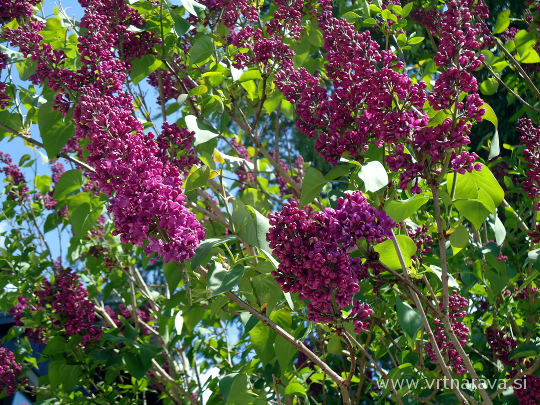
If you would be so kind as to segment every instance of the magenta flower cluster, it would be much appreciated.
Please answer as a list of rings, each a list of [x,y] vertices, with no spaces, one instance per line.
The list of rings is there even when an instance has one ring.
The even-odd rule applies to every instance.
[[[504,332],[494,326],[491,326],[486,329],[485,337],[493,353],[493,357],[499,360],[506,366],[515,366],[518,360],[510,360],[509,357],[512,351],[518,346],[518,342],[514,338],[505,336]]]
[[[522,183],[522,187],[531,199],[536,202],[535,210],[540,212],[540,127],[535,127],[530,119],[523,118],[518,123],[517,129],[521,133],[520,142],[524,147],[523,156],[527,163],[526,179]],[[536,224],[535,228],[531,230],[530,235],[534,243],[540,242],[540,230]]]
[[[9,183],[12,187],[8,192],[9,198],[14,200],[19,201],[26,197],[29,191],[26,185],[26,182],[23,174],[18,165],[14,164],[10,155],[6,153],[0,152],[0,164],[3,166],[0,166],[0,172],[5,175]]]
[[[7,88],[6,84],[2,81],[0,81],[0,110],[6,109],[9,106],[11,98],[6,92]],[[7,67],[7,62],[8,60],[7,55],[0,51],[0,74],[3,69]]]
[[[114,322],[117,327],[122,329],[123,325],[120,316],[126,320],[131,321],[132,324],[137,322],[133,319],[133,313],[131,307],[126,307],[123,303],[118,306],[116,313],[110,306],[106,306],[105,309],[107,313]],[[136,310],[137,318],[141,320],[147,324],[153,319],[150,313],[149,309],[142,310],[138,308]],[[150,335],[151,331],[147,327],[143,326],[141,329],[141,333],[144,335]]]
[[[396,225],[385,213],[370,206],[362,192],[357,191],[339,198],[336,209],[327,208],[323,211],[313,212],[310,207],[303,209],[298,207],[298,203],[293,201],[285,205],[282,210],[269,215],[271,227],[267,237],[274,254],[280,261],[279,267],[273,274],[285,292],[299,293],[301,299],[308,300],[309,319],[314,322],[330,322],[341,317],[341,310],[350,305],[359,289],[358,283],[367,273],[361,258],[352,258],[347,254],[356,249],[356,242],[363,238],[369,243],[377,243],[391,237],[391,228]],[[359,330],[364,328],[366,320],[371,313],[369,307],[354,304],[351,316]]]
[[[255,178],[252,172],[247,169],[246,165],[242,165],[235,170],[235,174],[237,175],[238,181],[240,184],[240,189],[243,190],[251,185],[254,185],[255,181]],[[236,140],[233,141],[232,146],[237,155],[242,158],[249,162],[251,162],[249,154],[247,148]]]
[[[140,27],[145,23],[138,13],[122,0],[80,0],[86,12],[79,25],[84,29],[78,44],[82,65],[76,72],[62,67],[65,56],[43,44],[37,47],[42,38],[38,32],[42,23],[30,21],[29,25],[10,32],[12,42],[18,44],[22,52],[38,60],[37,79],[42,82],[46,80],[50,87],[61,92],[56,99],[58,108],[65,112],[70,106],[70,101],[77,102],[72,114],[76,124],[76,140],[89,140],[87,162],[96,170],[87,175],[110,199],[109,211],[113,214],[116,231],[124,243],[130,243],[144,247],[147,254],[155,253],[166,261],[183,261],[192,257],[197,246],[204,237],[204,231],[194,215],[186,209],[186,197],[182,193],[182,175],[195,160],[191,134],[175,125],[163,124],[163,132],[155,140],[153,134],[144,134],[142,125],[134,116],[131,96],[122,90],[130,67],[129,59],[147,53],[156,42],[151,36],[137,35],[127,29],[129,25]],[[78,100],[71,100],[69,94],[78,94]],[[121,56],[117,55],[111,46],[121,50]],[[178,148],[184,148],[179,155]]]
[[[520,369],[526,369],[532,366],[532,361],[521,358],[511,360],[509,357],[519,344],[517,340],[509,336],[505,336],[504,332],[494,326],[491,326],[486,329],[486,339],[492,351],[494,358],[501,361],[506,366],[512,367],[512,370],[508,373],[507,378],[512,378],[518,373]],[[533,375],[526,375],[519,382],[519,384],[514,383],[514,393],[518,399],[520,405],[532,405],[540,403],[540,377]]]
[[[469,333],[469,328],[460,320],[466,316],[465,310],[468,306],[468,302],[466,298],[461,296],[454,290],[452,294],[449,298],[449,314],[448,314],[452,329],[462,347],[465,346]],[[463,374],[467,371],[463,364],[463,361],[450,338],[446,334],[441,320],[435,317],[435,321],[436,328],[434,333],[438,348],[447,360],[447,365],[453,368],[453,369],[458,376]],[[426,351],[433,362],[437,362],[437,358],[432,346],[432,341],[426,344]],[[441,298],[440,309],[443,307]]]
[[[481,21],[487,9],[481,2],[474,4],[467,0],[451,1],[443,15],[436,14],[439,24],[446,27],[433,33],[441,37],[441,47],[437,55],[437,64],[447,65],[429,96],[430,103],[437,109],[449,109],[454,103],[458,113],[455,122],[450,117],[438,126],[428,127],[428,116],[422,112],[427,97],[425,82],[414,83],[403,70],[405,65],[390,52],[381,50],[368,31],[359,33],[346,20],[333,18],[331,0],[320,0],[318,13],[318,27],[322,30],[326,55],[326,74],[331,81],[330,92],[319,79],[302,68],[297,70],[286,62],[276,74],[276,84],[287,100],[296,105],[297,128],[308,136],[316,138],[315,148],[328,162],[336,164],[341,156],[345,154],[360,160],[370,144],[374,142],[380,146],[387,145],[390,152],[385,161],[393,172],[401,171],[400,187],[405,188],[416,179],[411,191],[419,193],[418,177],[425,177],[432,173],[438,174],[447,154],[451,153],[449,167],[460,174],[480,167],[474,164],[477,155],[461,150],[470,143],[469,135],[472,122],[480,121],[485,111],[481,107],[483,103],[476,92],[478,87],[470,71],[477,70],[483,57],[477,54],[487,27]],[[471,92],[463,102],[456,99],[463,92]],[[405,148],[416,155],[416,163]]]
[[[0,343],[0,396],[4,391],[7,396],[13,395],[16,391],[17,380],[21,374],[22,369],[22,365],[16,361],[14,353],[4,347],[3,348]]]
[[[274,153],[274,157],[279,163],[284,172],[288,173],[297,185],[301,186],[302,179],[304,178],[304,172],[303,170],[304,160],[302,156],[298,155],[294,163],[293,170],[289,169],[289,167],[284,160],[280,158]],[[276,181],[278,185],[280,190],[280,194],[282,198],[287,195],[292,195],[292,197],[296,199],[300,197],[297,191],[290,185],[286,179],[282,177],[279,173],[276,173]]]
[[[10,314],[14,317],[14,322],[19,326],[24,326],[24,318],[32,318],[38,312],[46,312],[53,329],[68,336],[78,335],[82,337],[82,346],[101,338],[102,329],[97,326],[94,311],[94,305],[88,298],[88,293],[79,280],[77,275],[69,268],[65,269],[58,267],[56,272],[54,281],[44,280],[44,287],[34,292],[38,299],[34,304],[29,298],[19,296],[17,305],[10,310]],[[27,329],[26,333],[35,343],[46,344],[47,338],[46,328],[40,326],[33,328]]]
[[[28,18],[33,16],[33,7],[41,3],[41,0],[3,0],[0,4],[0,24],[6,23],[13,19],[24,17]]]

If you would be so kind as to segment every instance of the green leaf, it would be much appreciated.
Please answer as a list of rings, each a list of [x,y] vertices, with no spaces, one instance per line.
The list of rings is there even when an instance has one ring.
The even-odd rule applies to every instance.
[[[467,219],[472,223],[474,227],[478,230],[481,226],[483,222],[488,216],[490,212],[480,200],[461,200],[453,202],[459,212]]]
[[[189,91],[188,96],[196,96],[206,94],[208,91],[208,87],[204,85],[200,85],[195,87]]]
[[[504,197],[504,191],[487,166],[483,165],[480,171],[473,170],[471,173],[457,174],[457,180],[455,194],[455,199],[476,200],[488,208],[492,208],[492,213],[495,213],[494,209],[501,204]],[[451,194],[452,185],[455,173],[450,173],[447,178],[447,192]],[[487,200],[486,195],[492,199],[491,203]]]
[[[153,55],[148,54],[133,60],[131,64],[132,65],[132,69],[130,73],[130,78],[136,86],[142,80],[147,77],[157,69],[162,66],[162,62]]]
[[[86,236],[87,232],[90,231],[101,215],[102,211],[102,202],[96,198],[91,198],[89,193],[81,193],[70,197],[68,201],[68,205],[69,221],[71,225],[74,236],[78,238],[82,238]]]
[[[285,395],[296,395],[305,396],[306,394],[306,390],[303,384],[301,384],[296,378],[290,381],[285,389]]]
[[[265,364],[269,363],[275,358],[275,353],[273,345],[276,334],[270,330],[267,326],[260,322],[258,322],[249,332],[251,342],[257,354],[259,359]]]
[[[37,175],[34,179],[34,184],[35,186],[43,195],[49,192],[52,181],[51,177],[47,175]]]
[[[490,160],[496,157],[500,154],[500,142],[499,138],[498,129],[496,128],[493,136],[490,143],[490,149],[489,153],[488,160]]]
[[[268,233],[270,227],[268,218],[252,207],[239,200],[235,200],[233,206],[234,209],[232,219],[239,237],[252,246],[258,247],[268,252],[272,251],[266,238],[266,234]]]
[[[191,267],[194,271],[199,265],[205,266],[210,258],[211,249],[214,247],[223,243],[226,243],[237,239],[237,236],[232,235],[222,238],[215,238],[207,239],[200,244],[197,249],[191,261]]]
[[[536,50],[532,48],[529,48],[522,51],[517,58],[519,62],[527,64],[531,64],[540,62],[540,57]]]
[[[171,16],[174,22],[174,30],[177,36],[180,37],[187,33],[191,29],[193,28],[191,24],[190,24],[183,18],[176,13],[175,12],[171,12]]]
[[[46,219],[43,227],[44,229],[44,233],[47,233],[54,229],[61,223],[61,219],[57,213],[53,212],[53,213],[49,214]]]
[[[366,163],[362,166],[357,176],[364,182],[365,190],[368,192],[375,192],[386,186],[388,183],[388,176],[386,170],[382,164],[378,161],[374,161]]]
[[[499,82],[494,78],[490,77],[485,80],[480,84],[479,88],[482,94],[487,95],[492,95],[496,93],[498,89],[499,85]]]
[[[169,292],[172,295],[182,279],[182,265],[177,262],[172,261],[163,264],[163,269]]]
[[[125,365],[127,370],[131,375],[137,379],[141,379],[145,376],[147,371],[148,371],[149,367],[146,367],[139,354],[131,352],[126,352],[122,355],[122,359]]]
[[[540,347],[537,345],[533,343],[525,343],[514,349],[510,356],[510,360],[513,360],[521,358],[533,357],[537,358],[540,353]]]
[[[414,6],[414,2],[409,2],[411,3],[407,3],[404,7],[403,5],[401,16],[402,15],[403,18],[405,18],[409,15],[412,10]]]
[[[214,132],[213,129],[199,121],[194,115],[187,115],[185,119],[186,126],[190,131],[195,132],[194,141],[194,145],[197,146],[206,142],[220,135]]]
[[[175,321],[174,321],[176,333],[181,336],[182,332],[184,321],[183,317],[182,312],[180,309],[175,316]]]
[[[510,10],[504,10],[498,14],[493,32],[493,34],[498,34],[504,32],[508,27],[510,23]]]
[[[56,158],[58,154],[71,137],[75,135],[75,129],[71,121],[58,111],[53,110],[52,103],[48,102],[39,108],[38,119],[38,124],[43,144],[49,158],[50,159]]]
[[[391,269],[396,270],[401,270],[401,265],[392,240],[389,239],[374,246],[374,250],[379,253],[379,260]],[[412,263],[412,258],[416,253],[417,249],[416,245],[412,239],[405,235],[397,235],[396,238],[403,256],[406,266],[410,267]]]
[[[519,55],[523,55],[529,50],[533,48],[536,43],[536,34],[533,32],[529,32],[526,30],[520,30],[516,34],[514,38],[514,42],[517,49]]]
[[[314,200],[320,193],[322,189],[327,182],[326,178],[317,168],[309,167],[306,171],[306,173],[302,183],[302,186],[300,202],[300,206],[304,206]]]
[[[206,35],[201,36],[194,42],[190,51],[190,56],[189,61],[190,65],[200,64],[200,63],[205,61],[213,54],[214,48],[214,44],[212,38]]]
[[[197,17],[200,12],[206,9],[206,6],[194,0],[181,0],[182,4],[188,13],[189,13]]]
[[[489,121],[493,124],[495,128],[498,128],[498,120],[496,114],[493,109],[488,103],[484,103],[480,108],[481,109],[485,109],[485,112],[482,118]]]
[[[289,369],[293,359],[297,356],[297,351],[295,347],[289,342],[282,337],[277,335],[274,343],[275,351],[282,374]]]
[[[234,265],[230,270],[226,270],[219,262],[215,262],[208,275],[207,282],[208,287],[212,294],[213,295],[218,295],[232,290],[238,283],[238,282],[242,277],[244,273],[244,266],[241,264]]]
[[[82,374],[81,366],[77,365],[68,365],[65,360],[52,360],[48,366],[48,371],[49,381],[53,389],[61,386],[63,391],[70,392],[77,384]]]
[[[411,38],[406,42],[410,45],[415,45],[421,43],[424,39],[424,37],[418,36],[416,37]]]
[[[492,228],[495,235],[496,244],[500,246],[504,241],[506,237],[506,230],[503,223],[502,222],[497,215],[495,215],[495,219],[493,225],[492,223]]]
[[[413,309],[408,303],[402,302],[398,296],[396,296],[396,309],[399,323],[402,328],[408,335],[410,337],[414,339],[418,331],[422,325],[422,321],[421,317],[418,312]]]
[[[386,201],[384,209],[389,216],[396,222],[400,222],[408,218],[413,214],[428,201],[429,201],[429,197],[425,195],[417,194],[412,197],[408,199],[399,201]]]
[[[73,170],[66,171],[60,178],[55,186],[53,196],[56,200],[60,200],[67,196],[70,193],[77,190],[82,187],[83,181],[83,177],[81,171],[75,169],[71,169]]]
[[[185,185],[185,192],[200,188],[206,185],[210,177],[211,171],[209,167],[204,165],[189,173],[188,177],[186,178]]]
[[[31,75],[35,73],[37,62],[33,60],[29,58],[16,64],[19,75],[20,80],[24,81],[28,80]]]
[[[351,24],[355,24],[361,17],[356,13],[352,11],[348,11],[342,15],[342,19],[343,17],[347,22]]]
[[[467,246],[469,242],[469,232],[465,226],[459,225],[451,234],[449,239],[452,247],[457,248],[461,250]],[[454,254],[456,253],[458,252],[454,252]]]
[[[266,313],[274,316],[272,312],[274,308],[279,301],[283,300],[283,293],[281,289],[272,276],[268,274],[262,274],[252,278],[252,283],[256,294],[260,303],[262,304],[266,303]]]
[[[242,82],[244,82],[252,80],[261,79],[262,77],[260,71],[257,69],[251,69],[253,70],[248,70],[243,73],[237,81],[241,83]]]
[[[0,44],[0,52],[7,56],[7,63],[10,64],[25,61],[26,59],[22,53],[17,51],[12,50]]]
[[[336,334],[332,334],[332,335],[328,341],[327,350],[330,353],[336,355],[341,356],[342,352],[342,345],[340,337]]]
[[[228,405],[239,404],[237,405],[250,403],[251,397],[249,394],[247,389],[248,381],[247,375],[245,374],[232,373],[224,376],[220,379],[219,384],[220,391],[226,400],[225,404]]]

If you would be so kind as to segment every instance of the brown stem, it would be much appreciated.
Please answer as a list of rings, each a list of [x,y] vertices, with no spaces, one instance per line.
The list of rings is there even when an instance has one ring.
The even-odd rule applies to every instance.
[[[506,387],[504,387],[499,388],[496,392],[491,395],[491,399],[494,399],[503,392],[504,392],[507,386],[511,385],[517,380],[525,376],[526,375],[530,375],[535,372],[539,367],[540,369],[540,359],[536,359],[538,360],[528,369],[522,371],[516,374],[512,379],[507,382]]]
[[[443,300],[442,321],[446,332],[460,356],[463,362],[465,367],[475,382],[478,383],[479,378],[468,356],[461,345],[451,326],[449,316],[449,296],[448,281],[449,281],[447,264],[445,230],[442,221],[438,191],[438,184],[434,184],[431,189],[433,194],[435,217],[437,225],[437,229],[439,245],[439,251],[441,264],[442,274],[441,278],[443,291]],[[485,404],[491,405],[492,401],[484,388],[477,384],[481,396]]]
[[[540,112],[539,108],[533,106],[527,102],[505,83],[491,68],[491,67],[484,62],[482,62],[483,65],[499,83],[505,87],[516,99],[529,108],[530,108],[535,111]]]
[[[529,76],[524,70],[521,65],[507,49],[504,46],[501,41],[497,38],[495,38],[497,47],[510,59],[512,63],[516,68],[522,77],[527,83],[535,93],[537,99],[540,101],[540,92],[534,84]]]
[[[226,292],[225,295],[242,308],[246,310],[279,335],[289,342],[298,350],[305,354],[308,359],[321,368],[322,371],[333,381],[339,386],[345,385],[345,380],[334,371],[302,342],[296,339],[290,334],[263,314],[258,311],[250,305],[231,292]],[[199,265],[198,270],[202,275],[206,277],[208,273],[205,269],[200,266]]]
[[[434,352],[442,371],[446,378],[453,380],[449,369],[441,353],[434,335],[423,308],[416,292],[410,289],[410,292],[421,317],[423,325],[428,335]],[[392,230],[392,240],[403,271],[406,278],[410,279],[406,265],[399,245]],[[461,403],[467,404],[469,402],[464,394],[457,387],[453,387],[454,391]]]
[[[389,382],[391,389],[395,396],[398,403],[403,405],[401,398],[394,386],[393,381],[389,378],[387,374],[377,363],[365,348],[350,334],[345,330],[343,333],[344,336],[352,342],[355,346],[359,348],[366,358],[371,362],[373,366],[383,377],[385,379]]]
[[[30,134],[20,132],[14,129],[9,127],[2,123],[0,123],[0,128],[1,128],[21,138],[27,142],[34,145],[44,149],[44,145],[39,141],[31,138]],[[61,152],[56,156],[64,158],[69,161],[91,172],[95,172],[95,169],[87,164],[75,158],[64,152]]]

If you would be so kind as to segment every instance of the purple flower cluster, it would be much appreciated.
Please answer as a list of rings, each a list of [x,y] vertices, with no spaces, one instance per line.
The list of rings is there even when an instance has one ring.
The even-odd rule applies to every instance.
[[[45,280],[43,288],[34,292],[38,300],[34,303],[28,298],[19,296],[17,305],[9,311],[14,318],[15,325],[24,326],[24,318],[34,317],[39,312],[46,312],[53,329],[62,332],[69,336],[82,335],[82,345],[86,345],[90,342],[101,339],[101,329],[95,325],[94,305],[88,298],[88,293],[71,269],[64,269],[57,266],[56,276],[52,285],[49,280]],[[41,326],[25,330],[28,337],[38,344],[47,344],[47,330]]]
[[[514,349],[518,346],[518,342],[511,337],[506,337],[502,331],[493,326],[491,326],[486,329],[486,339],[493,353],[493,357],[499,360],[506,366],[515,366],[518,360],[510,360],[509,356]]]
[[[36,312],[43,311],[44,308],[34,303],[30,303],[30,299],[19,295],[17,303],[8,313],[13,316],[14,322],[17,326],[24,326],[23,318],[30,318],[35,315]],[[47,341],[47,337],[46,330],[41,327],[36,327],[32,328],[27,328],[25,332],[28,337],[36,344],[46,345]]]
[[[522,378],[519,388],[517,383],[518,382],[514,383],[514,393],[518,399],[519,405],[536,405],[540,403],[540,377],[535,375],[527,375]]]
[[[446,161],[447,153],[451,154],[449,163],[452,170],[462,173],[480,168],[475,164],[476,154],[462,151],[463,146],[470,144],[469,134],[473,122],[481,121],[484,111],[481,107],[483,102],[477,94],[478,86],[471,73],[481,65],[482,57],[477,51],[485,40],[487,28],[481,20],[488,10],[480,1],[476,4],[468,0],[451,1],[443,15],[435,9],[432,13],[434,34],[441,37],[441,47],[436,57],[436,64],[446,66],[429,97],[431,104],[437,109],[446,109],[455,103],[458,111],[456,122],[449,118],[437,127],[427,127],[429,117],[422,112],[426,99],[426,84],[422,81],[414,83],[404,71],[404,65],[391,52],[381,50],[368,31],[359,33],[346,20],[333,18],[331,0],[319,0],[318,27],[322,30],[326,55],[326,73],[331,82],[330,91],[319,79],[302,68],[295,70],[291,64],[284,64],[276,75],[276,84],[287,100],[296,105],[297,128],[308,136],[316,138],[315,148],[329,163],[336,164],[342,155],[346,154],[356,159],[362,158],[370,143],[388,147],[390,152],[385,159],[390,169],[395,172],[401,171],[400,187],[404,189],[416,179],[411,191],[419,194],[418,178],[440,173],[440,166]],[[456,100],[463,91],[471,93],[462,101]],[[414,152],[416,159],[408,152]]]
[[[263,64],[268,71],[275,67],[292,66],[293,51],[284,41],[285,37],[298,39],[303,29],[301,22],[303,13],[304,0],[294,0],[290,1],[280,0],[273,2],[276,8],[272,19],[263,26],[257,23],[259,18],[258,10],[253,6],[249,6],[243,1],[220,1],[225,8],[223,21],[231,30],[227,41],[238,48],[244,48],[248,52],[238,52],[235,56],[233,65],[237,68],[241,69],[253,64]],[[235,24],[242,18],[237,28]]]
[[[523,151],[524,158],[527,163],[526,179],[522,183],[523,188],[530,198],[536,201],[535,211],[540,211],[540,127],[535,127],[530,119],[523,118],[518,122],[517,129],[521,134],[520,143],[526,147]],[[540,228],[535,221],[535,226],[529,234],[535,244],[540,242]]]
[[[295,170],[291,171],[285,161],[277,156],[274,152],[274,159],[278,160],[280,165],[285,172],[291,174],[291,178],[300,186],[302,179],[304,176],[303,166],[304,164],[304,160],[302,156],[298,155],[294,163],[294,169]],[[281,176],[276,172],[276,180],[280,190],[281,197],[292,194],[293,198],[299,198],[298,192]]]
[[[408,110],[398,111],[392,107],[395,98],[405,105],[422,109],[425,101],[424,82],[413,84],[408,76],[397,71],[403,68],[403,63],[397,61],[395,56],[390,52],[379,50],[379,45],[372,40],[369,32],[357,33],[352,25],[345,20],[332,17],[332,6],[329,0],[321,0],[318,23],[323,33],[327,73],[332,82],[333,93],[329,94],[319,82],[317,77],[303,69],[295,70],[291,67],[287,67],[276,74],[276,84],[290,102],[296,103],[298,119],[296,124],[299,130],[311,137],[317,137],[315,147],[328,162],[335,164],[345,152],[355,158],[361,157],[367,148],[369,139],[374,138],[379,145],[396,142],[427,124],[427,117]]]
[[[18,165],[14,164],[9,154],[0,151],[0,164],[4,165],[0,167],[0,172],[5,175],[10,185],[12,186],[8,192],[9,198],[14,200],[19,201],[26,197],[29,191],[26,185],[25,178]]]
[[[429,234],[429,230],[428,225],[424,224],[414,229],[409,229],[408,232],[409,237],[414,241],[417,247],[417,253],[414,258],[420,262],[418,263],[423,263],[423,256],[430,253],[432,249],[431,245],[433,244],[433,237]]]
[[[21,373],[22,369],[22,365],[16,362],[14,353],[0,345],[0,395],[5,391],[5,395],[9,396],[13,395],[16,391],[16,387],[17,381]]]
[[[6,84],[2,81],[1,83],[0,81],[0,110],[6,109],[9,106],[11,98],[6,92],[7,88]],[[0,51],[0,73],[7,65],[7,61],[8,59],[6,55]]]
[[[42,2],[39,0],[3,0],[0,4],[0,24],[6,23],[15,18],[23,17],[30,18],[33,14],[33,7]]]
[[[255,182],[255,178],[252,172],[247,170],[246,166],[242,164],[235,172],[238,178],[238,182],[240,183],[240,189],[243,190],[248,187]],[[237,139],[233,141],[232,146],[239,157],[243,158],[247,161],[251,161],[250,158],[249,153],[246,147],[240,143]]]
[[[449,298],[449,318],[452,329],[459,341],[461,346],[465,346],[469,333],[468,327],[460,320],[466,316],[465,310],[468,306],[467,299],[461,296],[454,290],[452,294]],[[435,338],[438,348],[442,353],[447,355],[447,364],[452,367],[455,372],[458,376],[463,374],[467,371],[463,365],[463,361],[453,344],[446,335],[441,319],[435,318],[434,322],[436,326],[435,334]],[[432,361],[436,362],[437,358],[433,349],[431,341],[426,344],[426,350]],[[442,310],[442,301],[439,306]]]
[[[77,276],[70,268],[64,269],[61,268],[57,270],[53,285],[47,280],[45,280],[43,289],[36,291],[41,306],[52,310],[50,318],[54,328],[58,330],[64,329],[66,334],[70,336],[77,335],[82,335],[82,345],[101,338],[102,331],[96,324],[94,310],[94,305],[88,298],[88,293],[79,280]]]
[[[204,231],[194,215],[185,208],[186,197],[182,194],[182,175],[195,160],[191,133],[174,125],[164,124],[162,134],[155,139],[153,134],[144,134],[142,125],[133,114],[132,97],[122,90],[130,67],[129,58],[142,55],[152,48],[155,41],[147,36],[136,35],[127,29],[129,25],[142,26],[144,22],[139,14],[122,0],[80,0],[85,12],[80,24],[84,34],[80,36],[78,45],[82,65],[76,72],[62,67],[63,56],[46,45],[37,46],[41,39],[39,22],[30,21],[29,26],[9,32],[11,40],[19,45],[22,51],[38,61],[37,75],[40,82],[46,81],[55,91],[60,91],[58,107],[63,111],[70,107],[68,92],[78,94],[73,114],[76,125],[76,140],[89,139],[87,161],[96,171],[87,175],[110,199],[109,211],[113,214],[116,230],[123,242],[144,246],[147,254],[155,253],[166,261],[183,261],[192,257],[197,246],[204,237]],[[115,55],[114,46],[119,50],[120,55]],[[43,71],[38,67],[44,65]]]
[[[119,316],[123,317],[124,319],[133,321],[133,314],[131,308],[121,304],[118,307],[116,312],[110,307],[106,305],[105,309],[107,313],[111,318],[114,322],[118,328],[123,328],[122,322]],[[137,318],[141,320],[146,323],[150,322],[153,319],[150,313],[149,309],[142,310],[138,308],[136,310],[137,314]],[[146,327],[142,327],[141,332],[144,335],[150,335],[151,331]]]
[[[328,208],[323,211],[313,212],[311,208],[301,209],[295,200],[289,203],[279,212],[270,214],[270,230],[266,237],[274,253],[281,263],[273,274],[285,292],[300,292],[300,299],[309,300],[309,319],[314,322],[330,322],[342,316],[340,310],[351,304],[353,297],[359,290],[358,282],[366,275],[365,263],[359,258],[350,258],[348,253],[356,249],[356,240],[363,239],[370,243],[380,242],[391,236],[391,229],[395,224],[385,213],[370,206],[363,194],[357,191],[339,199],[335,210]],[[360,321],[357,326],[360,330],[370,313],[367,307],[355,305],[350,318]]]

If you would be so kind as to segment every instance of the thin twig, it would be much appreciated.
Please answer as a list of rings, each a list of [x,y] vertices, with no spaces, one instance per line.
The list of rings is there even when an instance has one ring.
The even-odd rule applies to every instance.
[[[508,50],[507,50],[499,39],[495,37],[497,47],[510,59],[512,63],[516,68],[522,77],[533,90],[537,98],[540,102],[540,92],[539,90],[532,81],[528,74],[524,70],[521,65]]]
[[[526,101],[518,94],[505,83],[491,68],[491,67],[484,62],[482,62],[483,65],[499,83],[505,87],[515,98],[523,104],[535,111],[540,113],[540,108],[535,107],[530,104]]]
[[[525,376],[526,375],[530,375],[535,372],[539,367],[540,369],[540,359],[536,359],[538,360],[529,368],[516,374],[512,379],[507,382],[504,387],[499,388],[496,392],[491,395],[491,398],[494,399],[503,392],[504,392],[507,386],[513,385],[514,382],[519,379]]]
[[[21,132],[9,127],[2,123],[0,123],[0,128],[1,128],[21,138],[27,142],[34,145],[44,149],[44,145],[39,141],[32,138],[29,134]],[[95,169],[87,164],[75,158],[64,152],[61,152],[56,156],[64,158],[69,161],[84,168],[85,169],[92,172],[95,172]]]
[[[359,348],[366,358],[371,362],[373,366],[381,375],[385,379],[389,382],[391,389],[395,396],[398,403],[403,405],[401,397],[394,386],[392,379],[389,378],[387,374],[377,363],[365,348],[351,335],[344,329],[343,335],[352,342],[355,346]]]

